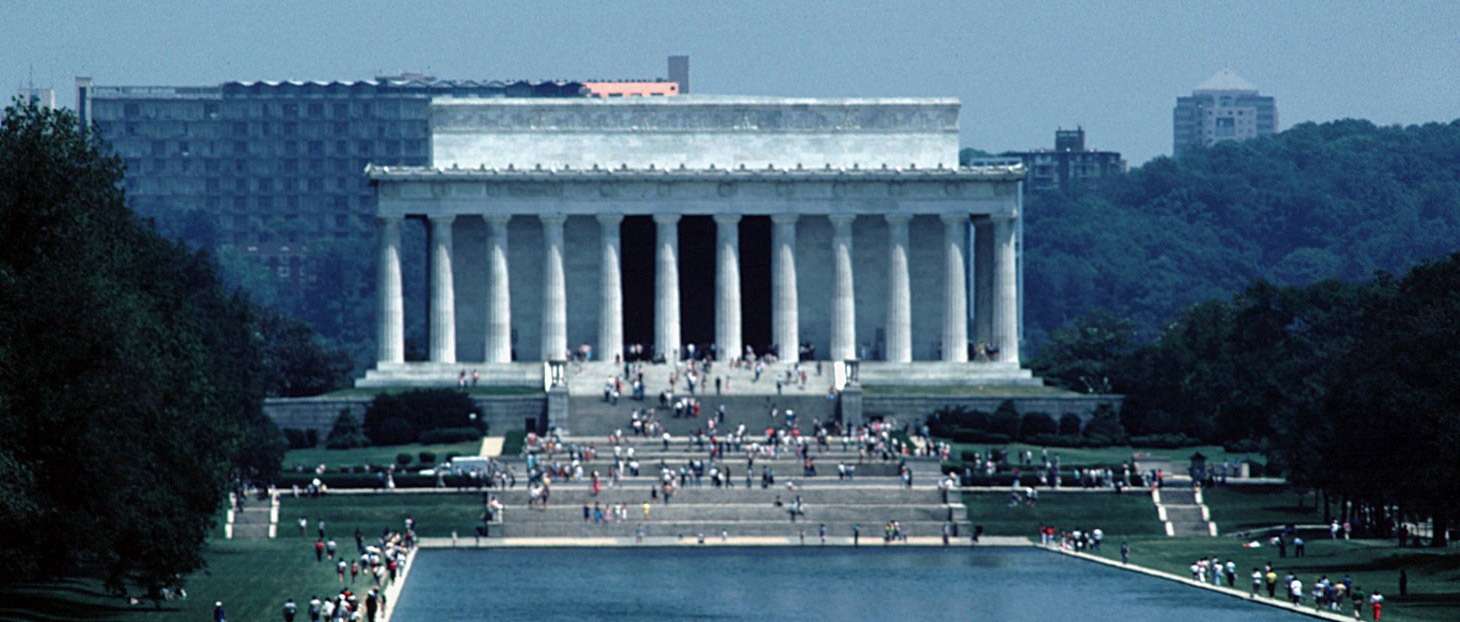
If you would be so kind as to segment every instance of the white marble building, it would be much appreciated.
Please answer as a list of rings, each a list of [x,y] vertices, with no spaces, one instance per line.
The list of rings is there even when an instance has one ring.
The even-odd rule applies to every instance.
[[[431,103],[433,167],[372,167],[368,172],[378,196],[379,258],[378,365],[360,384],[410,383],[478,369],[493,384],[542,383],[543,361],[563,359],[581,344],[590,344],[598,361],[623,356],[627,325],[648,326],[636,339],[671,357],[684,355],[688,343],[714,343],[721,358],[776,343],[782,360],[796,360],[797,344],[810,343],[820,360],[861,360],[862,376],[910,371],[942,383],[992,373],[1014,380],[1030,378],[1019,366],[1018,227],[1022,166],[957,167],[959,102],[955,99],[810,99],[693,96],[658,99],[446,99]],[[429,234],[429,362],[405,362],[400,230],[405,219],[425,219]],[[681,232],[694,223],[701,234],[713,227],[713,243],[682,254]],[[648,232],[652,220],[652,243],[624,244],[631,231]],[[992,360],[969,351],[975,342],[999,348]],[[761,277],[742,276],[769,262]],[[689,308],[692,298],[714,303]]]

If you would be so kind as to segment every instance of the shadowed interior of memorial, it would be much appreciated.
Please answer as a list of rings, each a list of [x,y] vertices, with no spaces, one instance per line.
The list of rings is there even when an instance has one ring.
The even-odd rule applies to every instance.
[[[710,216],[686,216],[679,223],[680,276],[682,340],[703,348],[715,342],[715,320],[714,291],[718,284],[715,266],[716,225]],[[771,220],[765,216],[746,216],[739,224],[739,261],[741,281],[743,343],[753,348],[757,354],[764,354],[772,343],[770,279]],[[654,266],[655,224],[648,216],[627,216],[621,228],[625,344],[652,344],[654,340]]]

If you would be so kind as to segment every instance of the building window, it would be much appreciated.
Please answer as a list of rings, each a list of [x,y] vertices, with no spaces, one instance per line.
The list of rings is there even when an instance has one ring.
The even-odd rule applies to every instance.
[[[1235,119],[1231,117],[1223,117],[1216,119],[1215,137],[1220,138],[1230,138],[1235,137],[1236,133],[1235,123]]]

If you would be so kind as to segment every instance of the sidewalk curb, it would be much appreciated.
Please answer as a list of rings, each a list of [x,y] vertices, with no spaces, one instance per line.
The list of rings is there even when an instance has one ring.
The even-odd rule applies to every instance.
[[[1080,559],[1124,570],[1200,588],[1246,601],[1281,609],[1315,618],[1340,622],[1348,622],[1354,619],[1351,615],[1342,615],[1327,611],[1316,610],[1311,607],[1294,605],[1285,601],[1260,596],[1255,598],[1248,592],[1234,588],[1220,587],[1161,571],[1132,564],[1125,564],[1107,558],[1066,550],[1041,546],[1035,547]]]

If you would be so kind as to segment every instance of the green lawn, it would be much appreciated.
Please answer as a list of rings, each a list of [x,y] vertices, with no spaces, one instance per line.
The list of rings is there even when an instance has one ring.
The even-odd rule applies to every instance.
[[[866,394],[895,395],[979,396],[1077,395],[1076,393],[1055,387],[1045,386],[998,385],[936,386],[875,385],[866,385],[862,388]]]
[[[136,622],[197,622],[211,619],[214,601],[224,601],[230,620],[259,621],[281,620],[280,611],[286,598],[293,597],[300,606],[300,616],[295,620],[307,620],[304,607],[311,595],[327,596],[337,593],[341,587],[333,568],[315,562],[313,549],[297,539],[270,540],[214,540],[204,549],[209,568],[188,577],[186,587],[190,598],[165,602],[159,611],[148,600],[135,607],[123,599],[106,595],[102,590],[100,580],[74,579],[42,584],[27,584],[0,588],[0,619],[18,622],[46,622],[66,620]],[[362,594],[370,585],[363,580],[357,580],[356,591]],[[354,551],[352,541],[347,550]]]
[[[416,519],[418,535],[425,537],[450,536],[454,529],[463,538],[472,537],[480,520],[481,496],[474,493],[397,493],[393,494],[336,494],[310,499],[281,495],[278,536],[281,541],[300,541],[297,522],[300,517],[306,517],[310,523],[300,546],[312,544],[317,536],[316,520],[326,520],[327,536],[335,538],[341,547],[348,545],[353,550],[353,532],[358,527],[367,538],[378,536],[385,527],[398,531],[403,529],[405,517]]]
[[[1340,580],[1347,572],[1365,592],[1378,588],[1385,596],[1384,619],[1421,622],[1460,620],[1460,553],[1414,549],[1397,549],[1392,541],[1362,540],[1333,542],[1325,538],[1309,541],[1305,558],[1278,558],[1276,550],[1266,547],[1254,549],[1242,548],[1242,540],[1227,538],[1169,538],[1156,536],[1130,538],[1131,562],[1182,576],[1189,576],[1189,565],[1198,558],[1216,556],[1224,562],[1228,559],[1235,561],[1239,569],[1237,587],[1249,588],[1251,570],[1271,560],[1281,575],[1292,569],[1308,586],[1325,573],[1332,580]],[[1108,538],[1101,555],[1119,560],[1119,541]],[[1400,568],[1407,569],[1409,596],[1399,596],[1398,581]]]
[[[333,470],[341,466],[353,466],[369,464],[378,465],[394,464],[398,453],[406,453],[416,456],[423,451],[429,451],[436,454],[438,463],[444,462],[447,454],[453,452],[463,455],[477,455],[481,447],[481,441],[469,441],[460,443],[429,445],[417,444],[349,449],[327,449],[322,447],[288,450],[283,463],[285,471],[291,471],[295,465],[301,465],[309,470],[320,464],[325,464]],[[413,463],[419,458],[413,458]]]
[[[1139,492],[1117,495],[1112,492],[1077,492],[1059,493],[1047,491],[1041,492],[1037,505],[1010,507],[1008,492],[964,493],[963,500],[968,509],[970,523],[984,526],[985,534],[1036,537],[1038,526],[1044,524],[1067,530],[1101,528],[1107,540],[1132,535],[1153,535],[1165,533],[1150,496]]]
[[[495,396],[540,395],[544,393],[542,386],[476,386],[463,389],[469,396]],[[379,387],[357,388],[352,387],[335,391],[317,396],[323,398],[351,398],[358,397],[371,398],[384,393],[398,393],[416,389],[415,387]],[[456,388],[453,384],[448,383],[439,388]]]
[[[1062,467],[1073,467],[1098,464],[1118,464],[1129,461],[1135,453],[1141,453],[1153,456],[1165,456],[1171,458],[1173,468],[1184,471],[1189,462],[1189,457],[1198,451],[1208,457],[1209,464],[1220,464],[1224,459],[1234,461],[1252,460],[1266,462],[1260,454],[1229,454],[1221,446],[1206,445],[1202,446],[1173,449],[1147,448],[1120,446],[1088,448],[1047,447],[1051,461],[1058,455]],[[1041,451],[1046,447],[1021,443],[1010,443],[1004,447],[1010,452],[1011,460],[1016,460],[1014,452],[1032,451],[1036,464],[1040,461]],[[972,444],[954,443],[952,457],[956,459],[965,451],[986,451],[992,447],[987,444]]]
[[[1322,523],[1322,512],[1318,506],[1316,493],[1308,490],[1300,496],[1295,488],[1287,486],[1219,486],[1203,489],[1203,500],[1210,509],[1212,520],[1216,522],[1222,534],[1285,525],[1289,523],[1300,524]]]

